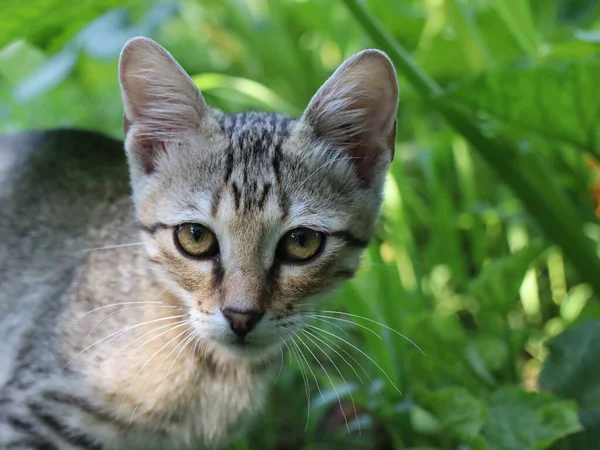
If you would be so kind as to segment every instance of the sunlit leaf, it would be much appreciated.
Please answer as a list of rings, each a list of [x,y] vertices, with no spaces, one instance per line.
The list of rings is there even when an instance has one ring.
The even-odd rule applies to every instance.
[[[476,279],[470,283],[470,291],[475,298],[486,308],[490,310],[494,310],[506,313],[510,310],[518,298],[519,290],[525,274],[532,263],[539,255],[544,250],[545,246],[541,244],[532,244],[510,255],[494,260],[484,267],[482,271]]]

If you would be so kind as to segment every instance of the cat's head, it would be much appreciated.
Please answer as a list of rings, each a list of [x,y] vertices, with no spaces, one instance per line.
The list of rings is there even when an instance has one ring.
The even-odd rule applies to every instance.
[[[398,90],[395,72],[390,60],[381,51],[365,50],[345,61],[316,93],[300,119],[258,112],[228,115],[209,107],[191,79],[165,49],[147,38],[135,38],[127,43],[121,55],[119,72],[125,111],[126,146],[137,217],[150,258],[163,282],[189,310],[197,335],[240,356],[259,357],[278,347],[301,325],[303,306],[313,303],[354,274],[377,221],[385,175],[393,156]]]

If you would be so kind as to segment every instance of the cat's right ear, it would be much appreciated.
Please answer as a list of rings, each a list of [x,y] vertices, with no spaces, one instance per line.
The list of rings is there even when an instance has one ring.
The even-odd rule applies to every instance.
[[[197,131],[207,108],[205,101],[191,79],[171,55],[161,46],[152,40],[144,37],[136,37],[126,43],[121,53],[119,63],[119,78],[124,106],[124,126],[126,138],[126,148],[134,160],[146,174],[153,172],[156,166],[156,160],[165,149],[167,142],[177,140],[187,134]]]

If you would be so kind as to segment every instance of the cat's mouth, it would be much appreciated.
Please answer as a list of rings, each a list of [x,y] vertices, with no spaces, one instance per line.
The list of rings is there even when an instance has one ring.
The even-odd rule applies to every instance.
[[[220,342],[221,345],[234,354],[239,357],[248,358],[262,358],[271,353],[273,346],[265,344],[264,342],[258,342],[250,336],[243,338],[237,338],[237,337],[229,339],[224,342]]]

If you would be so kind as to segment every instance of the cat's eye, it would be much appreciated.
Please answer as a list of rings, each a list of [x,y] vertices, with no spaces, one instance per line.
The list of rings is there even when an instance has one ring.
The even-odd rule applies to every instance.
[[[279,242],[276,252],[277,259],[283,262],[302,262],[307,261],[317,256],[322,249],[325,241],[325,237],[323,233],[306,228],[296,228],[286,233]]]
[[[214,256],[218,254],[219,248],[217,239],[213,232],[203,225],[195,223],[183,223],[176,228],[175,233],[175,241],[180,250],[188,255],[199,258],[205,258]]]

